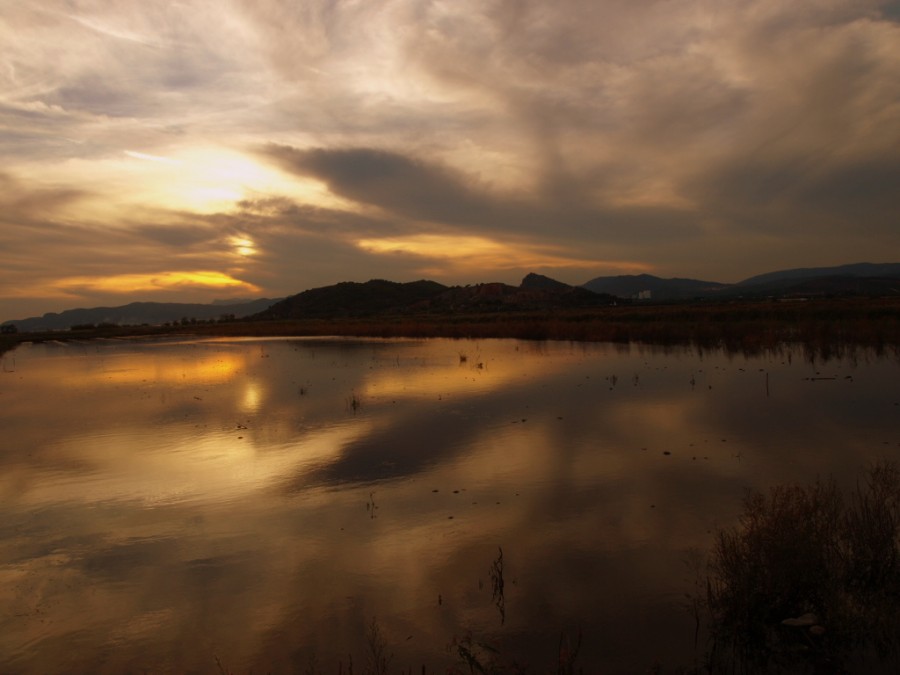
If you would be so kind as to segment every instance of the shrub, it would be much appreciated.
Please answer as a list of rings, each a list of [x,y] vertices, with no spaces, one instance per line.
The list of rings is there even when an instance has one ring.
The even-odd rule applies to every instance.
[[[779,486],[766,493],[755,491],[748,494],[738,526],[717,532],[708,572],[706,602],[711,621],[712,661],[733,657],[750,670],[806,666],[817,672],[834,671],[848,660],[873,651],[881,661],[900,656],[900,470],[895,464],[883,463],[870,468],[865,481],[847,498],[832,481],[817,481],[809,486]]]

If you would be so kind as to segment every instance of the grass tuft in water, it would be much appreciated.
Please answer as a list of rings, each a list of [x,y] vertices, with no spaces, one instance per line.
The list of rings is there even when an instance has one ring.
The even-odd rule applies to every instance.
[[[844,664],[861,661],[900,663],[900,468],[894,463],[883,463],[873,466],[854,492],[845,496],[832,480],[819,480],[808,486],[793,485],[776,487],[767,494],[755,491],[747,495],[739,525],[717,533],[708,570],[706,597],[712,643],[710,658],[711,671],[721,672],[723,664],[737,660],[743,672],[762,672],[803,667],[814,672],[843,672]]]

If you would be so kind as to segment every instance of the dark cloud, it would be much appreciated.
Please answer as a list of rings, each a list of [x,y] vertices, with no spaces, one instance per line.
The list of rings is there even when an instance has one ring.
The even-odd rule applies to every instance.
[[[7,211],[7,217],[14,215],[26,219],[33,215],[54,212],[77,205],[79,201],[95,195],[87,190],[67,187],[60,187],[56,188],[40,188],[31,190],[13,189],[6,195],[0,194],[0,202]]]
[[[900,210],[900,199],[895,188],[900,164],[900,159],[873,160],[823,165],[821,158],[810,157],[776,162],[736,161],[698,180],[696,188],[703,193],[698,195],[710,211],[746,229],[774,233],[789,228],[785,235],[843,233],[849,238],[879,236],[892,233],[896,226],[896,215]]]
[[[451,224],[470,223],[482,223],[489,218],[493,205],[478,189],[467,184],[460,174],[435,164],[422,161],[394,152],[366,148],[298,150],[280,146],[270,146],[265,152],[289,170],[323,180],[334,193],[360,203],[378,207],[407,218]]]
[[[303,205],[284,199],[243,202],[240,214],[210,216],[210,221],[220,230],[240,232],[252,237],[259,251],[246,271],[246,279],[259,286],[273,289],[271,295],[288,295],[313,287],[335,283],[336,270],[340,271],[340,281],[366,281],[372,278],[420,278],[423,260],[414,258],[392,257],[376,259],[357,245],[358,240],[369,237],[402,235],[407,229],[391,221],[340,211]]]
[[[211,246],[215,240],[221,237],[221,232],[206,225],[168,224],[163,225],[157,224],[138,224],[132,229],[136,234],[169,247],[181,249],[188,247],[200,246],[207,247]]]
[[[583,183],[574,183],[563,187],[551,197],[540,200],[523,196],[491,192],[487,187],[450,168],[393,152],[365,148],[300,150],[282,146],[269,146],[263,152],[289,170],[324,181],[334,193],[366,206],[373,206],[407,222],[407,232],[428,231],[428,224],[448,225],[460,232],[581,241],[590,241],[598,237],[613,237],[636,240],[652,237],[662,238],[689,234],[697,229],[689,215],[665,208],[641,206],[618,208],[591,204]]]
[[[339,239],[347,237],[390,236],[402,234],[409,230],[396,221],[376,216],[304,204],[284,197],[243,200],[238,203],[239,209],[238,213],[226,216],[221,215],[213,217],[214,222],[227,223],[227,227],[258,234],[270,231],[289,231],[299,234],[311,234]]]
[[[802,191],[802,196],[808,204],[842,222],[850,223],[857,219],[859,234],[897,233],[897,216],[900,211],[900,191],[897,186],[900,175],[900,156],[846,163],[820,175]]]

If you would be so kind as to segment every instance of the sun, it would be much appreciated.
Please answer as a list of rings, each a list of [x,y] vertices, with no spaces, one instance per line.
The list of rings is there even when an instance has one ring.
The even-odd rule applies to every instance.
[[[250,237],[236,235],[229,237],[228,241],[234,253],[241,257],[249,257],[254,255],[258,252],[255,243]]]

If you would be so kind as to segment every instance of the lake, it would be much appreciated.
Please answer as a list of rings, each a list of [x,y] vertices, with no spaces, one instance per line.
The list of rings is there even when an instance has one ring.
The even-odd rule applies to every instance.
[[[640,672],[694,665],[705,650],[685,595],[695,591],[697,561],[711,548],[715,529],[735,525],[747,490],[832,476],[849,488],[872,461],[900,458],[900,359],[863,350],[826,360],[811,358],[799,348],[752,356],[697,349],[561,342],[273,338],[29,343],[3,355],[0,376],[0,673],[200,672],[211,673],[365,672],[373,651],[390,657],[389,671],[469,672],[465,655],[528,664],[530,672],[555,672],[560,643],[581,644],[577,662],[589,672]]]

